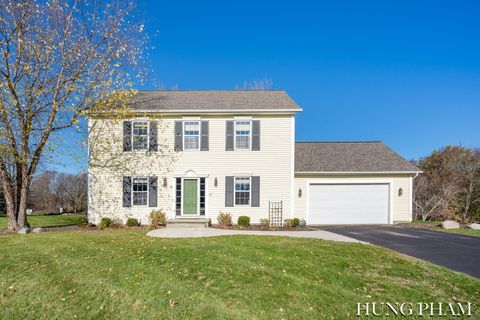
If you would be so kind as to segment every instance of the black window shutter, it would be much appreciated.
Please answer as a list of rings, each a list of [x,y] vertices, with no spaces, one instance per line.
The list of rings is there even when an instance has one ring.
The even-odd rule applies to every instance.
[[[209,122],[207,121],[201,121],[201,146],[200,150],[203,151],[208,151],[209,149]]]
[[[234,149],[234,121],[226,121],[226,151],[233,151]]]
[[[225,183],[225,206],[228,207],[233,207],[234,205],[234,177],[232,176],[226,176]]]
[[[157,140],[158,132],[157,123],[155,120],[150,122],[149,135],[149,151],[158,151],[158,144]]]
[[[206,197],[206,189],[205,178],[200,178],[200,214],[201,216],[205,216],[205,211],[206,207],[205,203]]]
[[[124,176],[123,179],[123,207],[131,207],[131,192],[132,188],[131,186],[132,182],[132,178],[129,176]]]
[[[175,151],[182,151],[183,149],[183,125],[182,121],[175,121],[175,135],[174,139],[175,147]]]
[[[260,149],[260,122],[259,120],[256,120],[252,121],[252,150],[255,151],[259,151]]]
[[[123,151],[132,151],[132,129],[132,125],[131,121],[124,121],[123,124]]]
[[[150,176],[149,179],[149,207],[157,207],[157,193],[158,195],[157,187],[158,183],[157,182],[157,177],[155,176]]]
[[[175,196],[176,202],[175,208],[176,216],[180,216],[181,214],[181,208],[182,190],[182,179],[180,178],[176,178],[176,192]]]
[[[252,176],[251,179],[252,184],[251,189],[252,190],[251,197],[251,206],[254,207],[259,207],[260,205],[260,177],[258,176]]]

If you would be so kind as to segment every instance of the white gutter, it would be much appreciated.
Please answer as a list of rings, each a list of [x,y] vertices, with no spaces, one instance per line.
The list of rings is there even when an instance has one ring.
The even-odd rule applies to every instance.
[[[226,111],[214,110],[216,111],[208,110],[173,110],[169,111],[161,110],[129,110],[128,113],[130,116],[134,116],[138,114],[142,114],[146,116],[155,115],[175,116],[190,115],[291,115],[297,112],[301,112],[303,110],[293,110],[239,110]],[[97,116],[115,116],[116,112],[101,112],[94,114],[93,117]],[[86,117],[88,118],[92,117],[92,116],[87,114]]]
[[[349,172],[343,171],[317,171],[315,172],[295,172],[296,175],[333,175],[337,174],[342,175],[365,174],[414,174],[419,175],[417,174],[424,172],[422,171],[347,171]]]
[[[299,112],[304,111],[300,108],[294,108],[290,109],[220,109],[216,110],[208,109],[200,109],[196,110],[192,109],[185,109],[163,110],[139,110],[133,109],[130,111],[135,112],[160,113],[218,113],[239,113],[244,112],[242,113],[261,112],[271,113],[284,112]]]

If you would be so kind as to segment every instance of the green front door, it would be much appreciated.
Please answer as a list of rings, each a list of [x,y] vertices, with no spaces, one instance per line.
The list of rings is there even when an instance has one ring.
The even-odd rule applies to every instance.
[[[183,215],[198,215],[198,179],[183,179]]]

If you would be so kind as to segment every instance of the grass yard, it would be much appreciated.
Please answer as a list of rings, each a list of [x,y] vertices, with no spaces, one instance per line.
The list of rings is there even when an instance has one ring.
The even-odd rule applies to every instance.
[[[2,317],[9,319],[106,319],[342,319],[355,318],[356,303],[376,301],[391,302],[447,302],[451,301],[480,303],[480,281],[425,262],[409,258],[381,248],[369,245],[336,243],[318,240],[255,236],[235,236],[192,239],[162,239],[145,237],[145,231],[111,230],[104,231],[53,232],[33,235],[10,235],[2,237],[0,268],[0,308]]]
[[[58,226],[74,224],[81,224],[81,219],[83,215],[33,215],[27,217],[28,221],[32,227]],[[7,228],[7,218],[4,213],[0,213],[0,228]]]
[[[420,226],[430,230],[444,232],[461,234],[475,236],[480,236],[480,230],[475,230],[467,228],[453,229],[443,229],[441,226],[442,221],[413,221],[412,224]]]
[[[474,230],[467,228],[464,228],[460,229],[449,229],[451,230],[440,229],[440,231],[445,232],[461,234],[475,236],[480,236],[480,230]]]

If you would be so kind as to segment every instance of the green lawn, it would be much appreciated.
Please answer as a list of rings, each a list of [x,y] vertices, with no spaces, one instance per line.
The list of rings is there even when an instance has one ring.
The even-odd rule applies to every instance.
[[[32,227],[56,226],[68,225],[73,224],[80,224],[83,215],[40,215],[36,216],[27,216],[28,221]],[[0,228],[7,228],[7,219],[5,215],[0,213]]]
[[[440,229],[440,231],[452,233],[462,234],[467,235],[476,236],[480,236],[480,230],[474,230],[466,228],[461,228],[463,229],[451,229],[447,230],[443,229]]]
[[[427,225],[438,226],[442,224],[442,221],[427,221],[415,220],[411,222],[413,223],[411,224],[423,225]]]
[[[376,301],[391,302],[447,302],[451,301],[480,303],[480,281],[454,272],[371,245],[337,243],[318,240],[255,236],[237,236],[194,239],[162,239],[145,237],[145,231],[114,230],[106,231],[54,232],[39,234],[1,236],[0,257],[0,316],[9,319],[107,319],[355,319],[356,303]]]
[[[480,230],[474,230],[464,227],[466,228],[454,229],[443,229],[441,226],[442,221],[413,221],[412,224],[421,226],[431,230],[444,232],[461,234],[475,236],[480,236]]]

